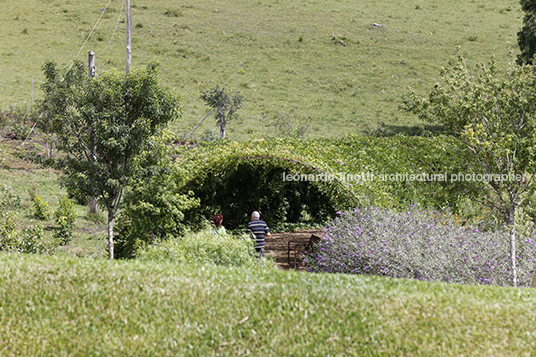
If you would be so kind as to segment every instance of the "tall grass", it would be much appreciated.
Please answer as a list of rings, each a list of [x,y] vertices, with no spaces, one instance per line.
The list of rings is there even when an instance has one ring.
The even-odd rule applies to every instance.
[[[183,237],[176,238],[161,242],[154,246],[145,246],[138,249],[136,256],[137,259],[143,261],[153,261],[160,262],[165,261],[179,263],[231,266],[255,266],[259,264],[259,260],[256,256],[253,242],[248,236],[236,236],[224,233],[215,235],[212,229],[208,228],[198,232],[186,232]]]

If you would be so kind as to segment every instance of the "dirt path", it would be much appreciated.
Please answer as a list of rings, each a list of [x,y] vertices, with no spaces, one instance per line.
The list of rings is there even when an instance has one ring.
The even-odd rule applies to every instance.
[[[266,237],[265,242],[265,246],[266,254],[274,257],[277,264],[281,269],[288,270],[292,268],[288,263],[288,242],[291,240],[296,240],[306,242],[308,241],[312,234],[323,235],[321,228],[316,230],[308,230],[292,232],[272,233],[270,237]],[[293,260],[293,256],[291,252],[291,260]]]

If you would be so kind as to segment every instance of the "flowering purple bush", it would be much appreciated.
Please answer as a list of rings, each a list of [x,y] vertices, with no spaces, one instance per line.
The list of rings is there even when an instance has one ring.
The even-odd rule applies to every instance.
[[[324,239],[316,245],[315,255],[306,258],[311,272],[347,273],[388,276],[395,278],[408,278],[422,280],[469,284],[481,284],[507,286],[512,284],[511,262],[509,252],[509,238],[507,232],[482,232],[452,223],[438,213],[419,212],[409,211],[401,213],[374,207],[356,209],[352,212],[337,212],[339,215],[325,231]],[[529,238],[520,238],[517,243],[518,286],[530,287],[536,263],[536,242]]]

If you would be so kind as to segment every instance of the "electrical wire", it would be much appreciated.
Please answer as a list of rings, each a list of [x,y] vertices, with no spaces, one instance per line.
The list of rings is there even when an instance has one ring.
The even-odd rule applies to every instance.
[[[103,53],[108,47],[112,41],[114,37],[121,19],[122,12],[125,2],[126,1],[122,1],[120,12],[118,17],[116,25],[114,30],[112,36],[109,41],[105,48],[100,52],[99,51],[99,55]]]
[[[95,24],[93,28],[83,44],[75,58],[77,58],[78,57],[88,41],[95,29],[103,16],[106,12],[112,0],[109,0],[109,1],[105,8],[102,12],[99,18]]]

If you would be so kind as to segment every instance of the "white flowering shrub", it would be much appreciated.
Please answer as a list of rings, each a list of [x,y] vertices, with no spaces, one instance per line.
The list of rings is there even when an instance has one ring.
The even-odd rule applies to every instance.
[[[317,244],[314,254],[305,259],[312,272],[346,273],[389,276],[395,278],[405,278],[466,284],[482,284],[508,286],[512,284],[512,277],[509,238],[508,233],[499,231],[483,232],[458,225],[446,219],[438,213],[416,212],[411,210],[401,213],[375,207],[373,208],[361,208],[346,212],[338,212],[338,216],[326,230],[322,241]],[[518,286],[530,287],[536,264],[536,245],[534,239],[525,237],[517,240],[516,249]]]

